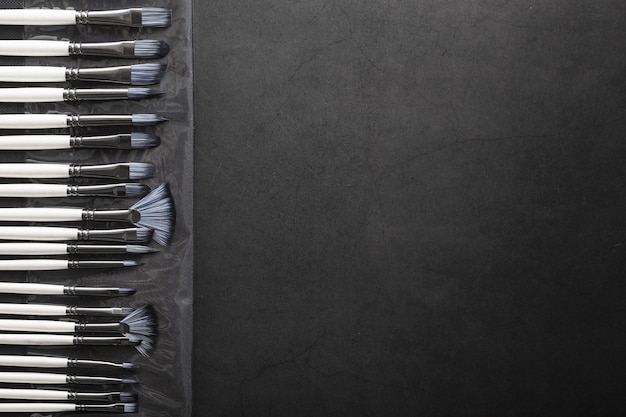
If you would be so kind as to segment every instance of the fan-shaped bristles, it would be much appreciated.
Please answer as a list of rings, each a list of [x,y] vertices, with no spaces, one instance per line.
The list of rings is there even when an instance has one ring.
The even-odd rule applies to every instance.
[[[151,164],[147,163],[132,162],[128,163],[129,175],[129,180],[137,180],[141,179],[150,178],[154,176],[155,172],[155,166]]]
[[[137,336],[129,335],[128,339],[142,356],[149,357],[154,349],[153,339],[141,336]]]
[[[158,40],[135,40],[134,54],[136,58],[158,58],[163,57],[168,54],[169,50],[169,46],[166,42]]]
[[[119,288],[118,291],[118,295],[123,296],[130,296],[135,294],[136,292],[136,290],[131,288]]]
[[[130,183],[125,184],[125,196],[131,198],[137,198],[145,196],[150,192],[150,189],[146,184]]]
[[[136,211],[140,214],[140,219],[136,224],[139,226],[146,227],[154,230],[154,234],[153,239],[161,245],[166,246],[170,244],[173,236],[173,231],[175,223],[175,210],[174,203],[167,184],[161,184],[146,196],[130,208]]]
[[[167,27],[171,25],[172,11],[169,9],[162,8],[142,7],[142,26],[147,27]]]
[[[165,94],[162,91],[150,88],[144,87],[130,87],[127,91],[127,96],[129,100],[137,100],[155,97],[155,96],[159,96]]]
[[[161,144],[160,138],[156,135],[150,133],[138,132],[133,132],[131,135],[131,140],[130,144],[132,149],[145,149],[155,147]]]
[[[156,124],[161,123],[167,121],[167,119],[161,116],[154,114],[146,113],[148,114],[143,114],[132,114],[132,124],[138,126],[147,126]]]
[[[166,65],[159,63],[145,63],[143,64],[139,64],[131,65],[130,69],[131,71],[131,85],[145,86],[146,85],[158,84],[161,80],[166,70]]]
[[[138,254],[148,254],[158,252],[159,250],[155,248],[149,246],[143,245],[133,245],[131,244],[126,246],[126,249],[127,253]]]
[[[157,331],[157,322],[156,315],[153,308],[150,306],[142,306],[123,318],[120,323],[124,324],[128,326],[128,332],[124,336],[128,336],[141,337],[139,336],[151,337],[155,336]]]
[[[123,412],[126,413],[136,413],[138,409],[138,407],[136,403],[127,403],[123,404]]]
[[[136,241],[145,243],[151,240],[153,236],[154,232],[153,230],[148,228],[142,227],[138,227],[136,230]]]
[[[127,392],[123,391],[118,393],[118,401],[126,403],[129,402],[136,402],[138,398],[138,394],[131,392]]]
[[[121,310],[122,310],[120,315],[123,316],[128,316],[128,315],[133,313],[134,309],[130,307],[122,307]]]

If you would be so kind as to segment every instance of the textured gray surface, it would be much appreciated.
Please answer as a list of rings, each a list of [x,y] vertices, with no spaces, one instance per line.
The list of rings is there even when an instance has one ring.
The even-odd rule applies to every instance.
[[[621,384],[624,367],[624,281],[626,222],[623,211],[626,50],[625,9],[622,1],[346,1],[342,2],[240,1],[195,2],[197,143],[196,148],[197,230],[196,299],[195,414],[216,416],[619,415],[626,412]]]

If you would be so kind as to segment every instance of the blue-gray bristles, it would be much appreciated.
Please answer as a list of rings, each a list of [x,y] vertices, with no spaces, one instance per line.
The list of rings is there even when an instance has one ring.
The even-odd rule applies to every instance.
[[[135,294],[136,292],[136,290],[131,288],[118,288],[118,295],[123,296],[130,296]]]
[[[170,9],[160,8],[142,7],[142,26],[147,27],[167,27],[171,25],[172,12]]]
[[[136,403],[126,403],[125,405],[124,403],[123,412],[126,413],[136,413],[138,409],[138,408]]]
[[[137,85],[142,86],[156,84],[160,82],[165,72],[166,66],[165,64],[155,63],[145,63],[141,64],[131,65],[130,69],[131,71],[131,85]]]
[[[160,144],[160,138],[154,134],[141,132],[133,132],[131,135],[131,149],[143,149],[155,147]]]
[[[130,244],[126,246],[126,251],[127,253],[138,254],[148,254],[158,252],[158,249],[150,247],[151,246],[141,245],[136,245]]]
[[[154,114],[132,114],[132,124],[138,126],[145,126],[152,125],[167,121],[167,119],[161,116]]]
[[[129,172],[129,180],[137,180],[141,179],[150,178],[154,176],[155,172],[155,166],[151,164],[145,163],[132,162],[128,164]]]
[[[134,309],[130,307],[122,307],[121,310],[121,316],[126,316],[132,313],[133,313]]]
[[[130,87],[127,91],[127,96],[129,100],[138,100],[150,98],[165,94],[161,91],[145,87]]]
[[[138,227],[136,230],[136,240],[139,242],[148,242],[152,237],[154,233],[155,232],[151,229],[143,227]]]
[[[153,240],[162,245],[166,246],[170,244],[173,236],[173,231],[175,223],[175,210],[174,203],[167,184],[161,184],[129,209],[137,211],[140,215],[140,220],[135,224],[154,230]]]
[[[123,260],[123,266],[126,267],[134,267],[142,265],[143,263],[133,260]]]
[[[122,402],[136,402],[139,396],[135,393],[122,391],[123,392],[119,392],[119,401]]]
[[[131,362],[123,362],[122,365],[122,369],[127,370],[134,370],[138,369],[138,365],[135,364]]]
[[[135,344],[135,348],[144,356],[149,356],[154,347],[154,340],[157,336],[158,322],[154,309],[150,306],[144,306],[137,309],[123,319],[119,322],[128,326],[128,333],[123,333],[131,342]]]
[[[169,50],[169,46],[166,42],[158,40],[135,40],[134,54],[136,58],[142,58],[146,59],[153,58],[158,58],[163,57],[168,54]]]
[[[145,196],[150,192],[150,189],[146,184],[130,183],[125,184],[125,189],[126,197],[133,198],[139,198]]]
[[[121,383],[125,385],[128,384],[137,384],[138,382],[138,380],[131,378],[123,378],[121,382]]]

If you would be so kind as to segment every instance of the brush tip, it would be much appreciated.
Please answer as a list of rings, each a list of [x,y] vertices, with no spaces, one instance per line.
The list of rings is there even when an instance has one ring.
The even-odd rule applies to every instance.
[[[123,296],[131,296],[135,294],[136,292],[136,290],[131,288],[118,288],[118,295]]]
[[[135,364],[130,362],[123,362],[122,365],[122,369],[127,370],[136,370],[139,368],[138,365]]]
[[[143,149],[155,147],[159,145],[161,141],[160,142],[160,137],[156,135],[151,133],[139,132],[133,132],[131,135],[131,148],[136,149]]]
[[[143,197],[149,193],[151,189],[147,185],[143,184],[135,183],[128,183],[124,184],[125,188],[125,196],[131,198],[139,198]]]
[[[132,245],[127,245],[127,253],[138,254],[149,254],[158,252],[160,251],[156,248],[151,247],[146,245],[134,245],[130,244]]]
[[[125,403],[127,404],[123,404],[124,408],[124,413],[136,413],[138,408],[137,405],[137,403]]]
[[[129,179],[134,180],[149,178],[153,177],[155,174],[155,166],[152,164],[146,163],[132,162],[128,164],[129,172]]]
[[[129,100],[138,100],[150,98],[160,96],[165,93],[162,91],[146,87],[130,87],[127,91],[127,96]]]
[[[124,378],[121,380],[122,384],[136,384],[139,382],[135,379],[131,378]]]
[[[132,114],[132,124],[138,126],[146,126],[153,125],[164,122],[169,120],[159,115],[153,114]]]
[[[167,246],[172,242],[175,223],[175,211],[174,202],[167,184],[161,184],[142,199],[130,208],[140,213],[140,219],[137,223],[137,225],[150,228],[154,230],[154,234],[153,239],[162,246]]]
[[[156,63],[145,63],[139,64],[131,65],[131,85],[137,85],[142,86],[156,84],[160,82],[165,73],[166,68],[166,64]]]
[[[142,7],[142,26],[147,27],[170,27],[172,18],[172,13],[171,9],[160,8],[146,7]]]
[[[170,47],[166,42],[158,40],[137,40],[135,42],[134,53],[136,58],[160,58],[166,56],[169,52]]]
[[[130,307],[122,307],[121,310],[121,316],[127,316],[133,313],[134,309]]]
[[[119,393],[119,401],[125,403],[136,402],[138,398],[138,394],[131,392],[124,392],[124,391]]]
[[[133,260],[124,260],[123,262],[123,266],[126,267],[135,267],[143,265],[144,263]]]

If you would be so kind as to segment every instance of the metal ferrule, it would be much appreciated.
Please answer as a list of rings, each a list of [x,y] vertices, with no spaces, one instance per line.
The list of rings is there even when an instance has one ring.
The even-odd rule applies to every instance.
[[[111,197],[126,197],[126,188],[125,184],[106,184],[102,185],[67,185],[67,197],[84,197],[88,196]]]
[[[77,88],[65,88],[63,91],[63,100],[68,102],[88,100],[122,100],[128,98],[128,89],[124,88],[115,88],[111,89],[101,88],[91,88],[87,89]]]
[[[119,41],[117,42],[85,43],[81,42],[70,42],[68,49],[69,55],[88,55],[106,57],[110,57],[133,58],[135,49],[135,41]]]
[[[63,291],[65,295],[78,296],[115,296],[119,295],[119,288],[113,288],[115,287],[107,288],[87,287],[65,286]]]
[[[72,177],[98,178],[109,179],[117,179],[124,180],[129,179],[130,173],[130,166],[126,163],[117,163],[113,164],[93,165],[69,164],[69,176]]]
[[[68,358],[67,367],[70,368],[81,368],[104,369],[124,369],[123,364],[119,363],[105,361],[85,360],[70,358]]]
[[[135,223],[139,221],[141,217],[139,211],[127,209],[123,210],[106,210],[88,209],[84,209],[82,213],[82,221],[111,221],[128,222]]]
[[[75,255],[92,254],[96,255],[105,254],[127,254],[127,245],[98,245],[76,244],[71,244],[67,244],[67,253],[71,255]],[[74,288],[77,290],[81,288],[89,288],[87,287],[67,287],[70,288]],[[72,295],[84,295],[77,293],[75,294],[69,294]]]
[[[79,136],[70,136],[70,146],[73,148],[98,148],[121,149],[130,149],[132,136],[131,134],[115,134],[117,135],[94,136],[85,137]]]
[[[114,404],[75,404],[75,411],[80,412],[100,412],[121,413],[125,413],[125,404],[121,403]]]
[[[90,269],[107,268],[124,267],[124,261],[112,261],[104,260],[100,261],[86,260],[68,260],[68,269]]]
[[[134,346],[140,342],[131,342],[128,338],[124,337],[106,337],[84,336],[74,336],[74,344],[77,345],[104,346]]]
[[[142,12],[141,8],[131,8],[127,9],[98,11],[76,11],[76,24],[88,24],[109,25],[133,27],[142,27]]]
[[[78,401],[95,402],[115,402],[120,401],[121,397],[121,392],[106,392],[90,393],[70,391],[68,393],[68,400],[74,402]]]
[[[100,308],[91,308],[72,306],[66,306],[66,315],[69,316],[96,315],[94,316],[123,316],[123,309],[118,307]]]
[[[106,333],[123,333],[128,330],[128,326],[124,324],[120,323],[77,323],[75,327],[75,331],[81,333],[97,333],[101,332]]]
[[[93,68],[84,68],[72,67],[66,68],[66,81],[86,81],[109,82],[123,84],[131,84],[131,66],[119,66],[117,67]]]
[[[97,230],[79,229],[80,232],[88,232],[88,239],[80,239],[82,236],[79,235],[79,240],[101,240],[105,241],[128,242],[137,242],[137,228],[128,228],[124,229],[115,229]]]
[[[67,127],[102,127],[116,125],[132,126],[132,115],[85,115],[69,114],[67,117]]]
[[[87,384],[91,385],[95,384],[99,385],[104,384],[121,384],[122,380],[121,378],[106,377],[102,377],[98,376],[96,377],[88,376],[66,375],[66,383],[74,385],[75,384]],[[79,338],[84,339],[118,339],[116,338],[105,338],[107,337],[100,338],[88,337],[76,336],[75,339]],[[82,344],[89,344],[87,343],[79,343]]]

